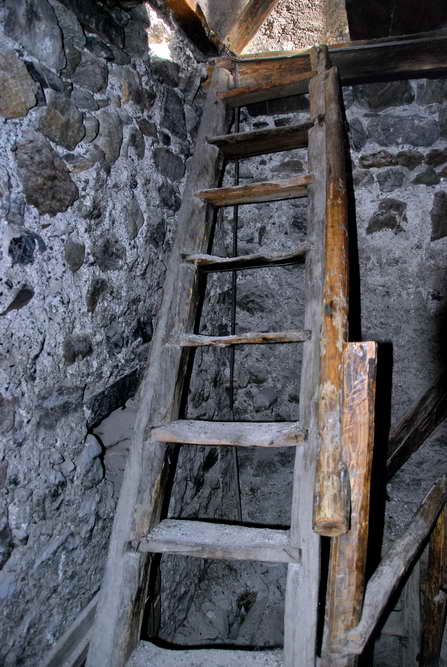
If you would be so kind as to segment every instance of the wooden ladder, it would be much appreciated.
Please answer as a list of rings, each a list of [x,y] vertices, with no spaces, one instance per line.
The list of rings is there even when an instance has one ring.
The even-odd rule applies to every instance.
[[[152,343],[150,359],[140,392],[140,406],[115,520],[87,663],[88,667],[123,667],[139,642],[143,613],[148,602],[148,583],[158,562],[154,554],[170,553],[214,559],[254,560],[288,564],[285,613],[284,659],[274,652],[220,651],[221,664],[284,664],[288,667],[313,667],[316,662],[316,640],[320,569],[320,533],[335,535],[346,531],[349,520],[349,496],[340,450],[341,406],[343,383],[343,351],[348,329],[348,253],[344,134],[337,69],[328,67],[326,48],[312,49],[307,72],[282,72],[280,77],[256,86],[235,86],[230,71],[218,65],[214,68],[178,220],[177,234],[166,276],[163,301]],[[249,447],[296,447],[296,455],[290,531],[162,518],[166,500],[166,486],[172,472],[166,449],[168,443]],[[187,379],[189,353],[193,347],[288,342],[303,343],[303,357],[299,422],[264,423],[210,422],[181,419],[181,400]],[[200,299],[199,279],[203,271],[224,271],[292,263],[306,257],[306,303],[304,329],[275,332],[255,332],[226,336],[203,336],[193,333]],[[292,252],[221,258],[208,254],[214,207],[297,198],[309,197],[309,237]],[[304,147],[308,146],[309,175],[233,187],[215,188],[223,161]],[[304,124],[228,135],[232,108],[255,102],[307,92],[310,96],[310,120]],[[184,664],[209,664],[210,651],[187,651]],[[168,652],[151,645],[149,664],[178,664],[163,662]],[[317,485],[314,504],[314,486],[317,464],[327,483]]]

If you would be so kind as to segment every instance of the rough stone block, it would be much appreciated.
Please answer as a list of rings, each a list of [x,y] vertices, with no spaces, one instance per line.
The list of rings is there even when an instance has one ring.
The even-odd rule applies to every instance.
[[[376,111],[385,109],[389,107],[394,107],[412,103],[414,99],[414,94],[411,85],[408,81],[394,81],[390,82],[384,82],[353,86],[354,100],[363,106]]]
[[[54,94],[44,114],[40,120],[39,129],[48,139],[72,151],[83,138],[85,134],[85,129],[82,115],[71,101],[61,94]]]
[[[78,189],[71,179],[67,167],[51,147],[48,142],[36,133],[30,132],[25,134],[21,142],[17,145],[16,154],[16,160],[23,186],[27,203],[35,206],[40,213],[53,216],[60,212],[67,210],[79,197]]]
[[[415,146],[431,146],[439,137],[440,132],[439,127],[435,120],[426,118],[420,115],[404,116],[384,115],[372,119],[368,122],[367,129],[368,136],[370,140],[382,145],[386,146],[407,144]]]
[[[16,55],[13,51],[0,53],[0,87],[1,91],[0,100],[0,115],[7,119],[18,118],[26,115],[30,109],[36,105],[37,101],[35,92],[36,90],[36,85],[29,74],[25,65]]]
[[[407,223],[407,219],[406,214],[407,204],[401,201],[393,199],[386,199],[380,202],[378,209],[374,215],[370,219],[367,227],[366,234],[372,234],[387,230],[393,231],[394,234],[405,231],[403,225]]]

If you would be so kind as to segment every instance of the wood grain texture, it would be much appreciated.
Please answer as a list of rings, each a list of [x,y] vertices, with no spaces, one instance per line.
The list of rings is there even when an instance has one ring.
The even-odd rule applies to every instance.
[[[312,175],[303,176],[280,180],[275,181],[259,182],[247,185],[218,188],[197,192],[196,197],[205,200],[217,207],[221,207],[230,206],[238,204],[248,204],[291,199],[292,198],[298,198],[307,196],[307,190],[308,186],[312,181]]]
[[[227,47],[232,51],[239,54],[255,35],[259,28],[277,4],[279,0],[248,0],[235,19],[232,27],[225,37],[224,42]]]
[[[424,443],[435,430],[447,417],[447,373],[442,373],[433,385],[421,397],[416,405],[392,430],[389,440],[389,449],[391,453],[387,461],[387,473],[389,480],[404,464]]]
[[[284,667],[316,667],[316,641],[320,563],[320,538],[312,529],[313,490],[318,443],[318,429],[316,407],[318,403],[319,379],[322,288],[322,266],[325,217],[326,163],[322,158],[325,154],[325,127],[319,122],[325,75],[324,70],[310,82],[310,113],[313,126],[309,132],[309,168],[315,179],[309,189],[308,237],[313,245],[306,258],[306,271],[305,282],[306,288],[305,327],[313,332],[311,339],[304,343],[300,392],[300,422],[308,431],[308,438],[305,447],[296,448],[291,518],[290,541],[292,545],[301,549],[301,566],[290,564],[288,570],[286,593],[284,654]],[[297,610],[306,610],[305,623],[297,622]]]
[[[361,619],[358,625],[348,633],[347,651],[353,654],[361,654],[380,619],[386,607],[391,596],[411,566],[433,528],[447,500],[447,477],[442,477],[437,483],[432,486],[403,536],[396,540],[383,559],[367,584]]]
[[[348,336],[348,269],[349,265],[348,244],[348,200],[347,196],[345,134],[337,70],[332,68],[328,70],[325,86],[325,111],[327,178],[326,199],[326,229],[325,233],[323,302],[319,413],[320,446],[314,496],[314,530],[322,535],[335,536],[345,533],[349,527],[349,496],[346,464],[343,458],[341,435],[341,416],[343,381],[343,348]]]
[[[141,538],[135,546],[140,551],[147,551],[155,553],[172,553],[180,555],[211,559],[236,560],[249,560],[280,563],[299,562],[300,558],[299,549],[292,549],[289,544],[288,531],[248,527],[239,525],[218,524],[201,521],[194,521],[169,519],[162,521],[147,537]]]
[[[263,129],[250,132],[237,133],[208,138],[208,142],[218,147],[224,155],[227,160],[232,160],[245,158],[272,153],[307,147],[308,143],[308,131],[312,125],[311,123],[303,123],[298,125],[292,125],[283,127]]]
[[[169,338],[169,345],[183,347],[199,347],[203,346],[222,347],[226,347],[231,345],[248,344],[269,344],[292,343],[303,342],[310,339],[311,333],[309,330],[300,330],[296,330],[273,332],[249,332],[240,334],[225,336],[209,336],[190,334],[175,335]]]
[[[376,374],[377,368],[377,342],[349,343],[345,346],[344,359],[343,421],[342,428],[343,446],[350,477],[351,503],[351,524],[349,532],[332,540],[326,606],[325,637],[320,667],[354,667],[358,659],[346,652],[346,634],[359,623],[363,601],[368,540],[368,530],[371,474],[374,439]]]
[[[315,74],[313,71],[309,72],[294,74],[289,71],[285,72],[280,80],[277,76],[273,81],[247,86],[241,86],[221,93],[220,97],[230,108],[244,106],[255,103],[294,95],[307,93],[309,88],[309,82]]]
[[[152,429],[151,434],[152,439],[160,442],[203,445],[251,447],[263,447],[270,448],[295,446],[304,442],[306,438],[306,432],[297,422],[226,422],[180,420]]]
[[[330,46],[328,50],[331,63],[338,68],[342,86],[397,78],[418,78],[431,75],[441,75],[447,71],[447,30],[440,30],[424,33],[365,41],[351,42]],[[215,59],[214,64],[220,64],[233,72],[237,70],[241,86],[252,88],[271,81],[276,72],[281,72],[283,77],[287,72],[304,73],[311,71],[310,58],[310,49],[300,51],[272,52],[263,54],[240,56],[236,62],[226,57]]]
[[[175,420],[179,417],[180,400],[187,369],[187,356],[181,348],[165,345],[166,335],[173,330],[193,330],[199,296],[197,271],[194,266],[187,265],[180,260],[183,248],[189,248],[191,252],[205,252],[208,246],[212,224],[212,215],[204,202],[193,196],[193,192],[212,187],[216,184],[220,167],[218,148],[208,144],[206,136],[227,133],[230,119],[225,106],[216,98],[216,92],[232,84],[228,71],[219,68],[214,74],[205,105],[195,151],[188,173],[182,204],[177,216],[177,233],[167,270],[162,303],[157,326],[152,341],[150,358],[139,392],[139,407],[116,514],[87,663],[87,667],[122,667],[139,640],[143,612],[147,601],[148,578],[155,561],[146,555],[129,551],[126,546],[133,540],[147,534],[159,521],[167,483],[169,464],[166,458],[166,445],[150,442],[150,428],[152,424]]]
[[[186,254],[183,261],[196,264],[203,272],[211,272],[243,270],[276,266],[293,265],[300,261],[310,249],[310,244],[305,242],[298,245],[294,251],[288,253],[256,254],[227,258],[203,254]]]
[[[447,510],[445,505],[437,520],[433,531],[430,537],[427,569],[424,578],[421,583],[422,605],[422,626],[421,647],[419,661],[420,667],[437,667],[440,662],[441,645],[445,625],[447,596],[446,588],[447,578]]]

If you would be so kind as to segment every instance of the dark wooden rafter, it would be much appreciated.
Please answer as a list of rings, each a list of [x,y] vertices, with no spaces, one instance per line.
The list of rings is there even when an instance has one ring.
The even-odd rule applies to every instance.
[[[388,478],[392,477],[404,464],[424,443],[435,430],[447,417],[447,372],[443,372],[437,379],[433,385],[423,394],[414,408],[406,414],[396,427],[392,429],[389,440],[389,449],[391,453],[387,461],[387,472]]]
[[[230,31],[224,38],[224,43],[229,49],[235,53],[240,53],[255,35],[258,30],[279,1],[277,0],[248,0],[245,5],[237,16]]]
[[[212,30],[201,8],[198,0],[166,0],[166,4],[171,10],[180,26],[195,45],[205,53],[212,55],[221,52],[223,45],[221,40],[217,34]]]

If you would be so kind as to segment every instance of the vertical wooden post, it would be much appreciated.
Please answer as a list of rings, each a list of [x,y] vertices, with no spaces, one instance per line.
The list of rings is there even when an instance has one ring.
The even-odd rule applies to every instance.
[[[368,537],[368,527],[370,496],[370,486],[374,439],[374,421],[377,355],[377,343],[373,342],[347,343],[344,352],[344,391],[342,432],[344,449],[351,482],[351,527],[349,533],[332,539],[326,609],[326,623],[321,667],[354,667],[357,663],[357,656],[350,655],[346,643],[346,634],[357,625],[360,619],[363,601]]]
[[[290,535],[290,544],[301,550],[301,563],[289,565],[286,592],[284,658],[285,667],[316,667],[316,643],[320,570],[320,537],[312,530],[313,488],[319,440],[317,414],[320,370],[321,344],[321,307],[323,288],[322,262],[324,242],[326,174],[326,162],[322,157],[325,153],[325,127],[321,119],[324,109],[324,89],[326,74],[327,49],[312,49],[312,69],[319,73],[310,80],[309,90],[311,119],[313,126],[309,132],[309,148],[308,153],[309,169],[313,176],[313,182],[309,188],[308,237],[312,246],[306,257],[306,306],[304,327],[312,331],[311,340],[304,342],[300,394],[300,422],[308,431],[308,439],[304,448],[296,448]],[[298,614],[306,609],[306,623],[302,623]]]
[[[349,525],[349,482],[342,450],[341,435],[341,412],[343,381],[343,346],[348,336],[348,273],[349,269],[348,246],[348,206],[346,178],[345,134],[337,69],[332,67],[327,73],[325,96],[326,151],[327,169],[326,202],[326,225],[324,259],[324,283],[322,323],[322,344],[319,409],[320,449],[315,486],[314,505],[314,530],[322,535],[335,536],[347,532]]]
[[[421,585],[422,601],[422,632],[420,662],[420,667],[437,667],[439,663],[441,645],[445,622],[447,597],[445,587],[447,580],[447,510],[445,505],[438,518],[430,539],[427,572]]]

